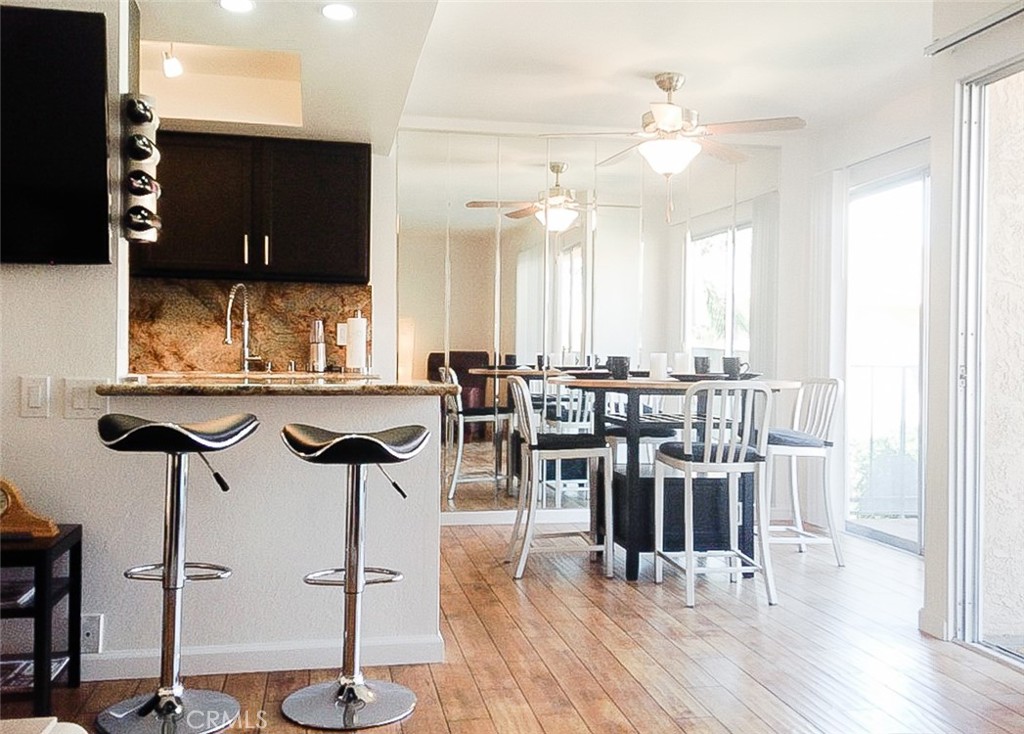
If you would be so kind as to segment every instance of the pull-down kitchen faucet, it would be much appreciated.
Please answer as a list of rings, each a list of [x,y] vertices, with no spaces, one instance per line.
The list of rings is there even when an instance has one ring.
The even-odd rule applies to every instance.
[[[225,327],[225,335],[224,344],[232,345],[232,313],[237,291],[242,290],[242,344],[241,367],[242,372],[248,372],[250,362],[261,361],[260,357],[250,354],[249,340],[250,328],[248,313],[248,299],[246,286],[242,283],[236,283],[230,290],[227,303]]]

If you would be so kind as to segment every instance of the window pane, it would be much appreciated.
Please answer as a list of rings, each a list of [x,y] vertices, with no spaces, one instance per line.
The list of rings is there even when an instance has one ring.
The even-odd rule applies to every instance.
[[[880,532],[902,547],[918,548],[920,492],[919,468],[920,404],[919,357],[926,187],[924,175],[854,197],[849,204],[848,232],[847,375],[848,480],[850,521],[856,526]]]

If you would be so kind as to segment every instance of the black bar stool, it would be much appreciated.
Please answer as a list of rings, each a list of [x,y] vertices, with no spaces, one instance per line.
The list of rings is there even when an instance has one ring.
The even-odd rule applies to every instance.
[[[189,454],[198,453],[205,463],[203,452],[219,451],[235,445],[255,431],[260,423],[252,414],[238,414],[200,423],[182,424],[152,421],[124,414],[108,414],[97,420],[101,443],[114,450],[129,452],[159,452],[167,454],[163,551],[163,563],[134,566],[123,573],[130,580],[161,581],[163,588],[163,611],[160,682],[155,693],[138,696],[113,705],[98,715],[97,724],[100,731],[109,734],[211,734],[227,728],[239,717],[240,705],[236,699],[220,692],[184,689],[180,677],[180,638],[182,614],[182,594],[185,581],[227,578],[232,571],[227,567],[206,563],[186,563],[186,502]],[[224,491],[229,488],[218,473],[213,476]]]
[[[375,433],[337,433],[302,424],[287,424],[282,431],[283,441],[296,456],[311,463],[347,465],[347,502],[345,567],[314,572],[304,576],[305,583],[315,585],[344,586],[345,595],[342,669],[336,681],[312,685],[293,692],[283,702],[282,711],[288,719],[303,726],[323,729],[346,730],[377,726],[400,720],[410,715],[416,703],[415,694],[406,687],[387,681],[364,679],[360,664],[360,640],[361,596],[365,585],[400,581],[403,575],[396,570],[364,566],[365,472],[367,464],[389,464],[403,462],[416,456],[425,446],[430,432],[422,426],[397,427]],[[405,496],[397,484],[388,477],[395,489]]]

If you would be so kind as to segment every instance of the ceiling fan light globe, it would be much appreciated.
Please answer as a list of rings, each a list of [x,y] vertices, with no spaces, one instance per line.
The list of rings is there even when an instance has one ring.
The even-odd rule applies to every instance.
[[[546,208],[539,209],[535,212],[535,216],[541,224],[545,226],[548,231],[555,232],[562,232],[571,227],[579,216],[579,212],[560,206],[550,206]]]
[[[683,125],[683,109],[677,105],[669,103],[651,103],[651,112],[657,129],[669,132],[674,132],[680,130]]]
[[[650,140],[640,144],[637,149],[654,171],[662,175],[669,176],[677,174],[683,171],[701,151],[701,144],[686,138],[671,138]]]

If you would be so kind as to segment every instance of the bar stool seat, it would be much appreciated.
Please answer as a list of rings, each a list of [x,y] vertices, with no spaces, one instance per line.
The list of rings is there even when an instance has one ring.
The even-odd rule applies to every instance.
[[[322,464],[389,464],[401,462],[413,457],[421,450],[430,433],[423,426],[406,426],[393,428],[375,433],[339,433],[303,424],[287,424],[282,430],[282,438],[291,451],[308,462]]]
[[[404,686],[388,681],[365,679],[360,667],[360,642],[361,596],[365,585],[401,581],[402,573],[391,569],[366,566],[364,562],[366,464],[395,464],[412,458],[425,448],[430,432],[423,426],[403,426],[370,433],[337,432],[303,424],[287,424],[281,431],[282,440],[296,456],[310,463],[347,465],[347,499],[344,567],[316,571],[305,576],[304,583],[320,586],[344,586],[342,667],[337,680],[308,686],[293,692],[282,702],[281,709],[286,718],[304,727],[332,730],[349,730],[383,725],[401,720],[411,714],[416,704],[416,695]],[[403,492],[392,479],[391,484],[404,496]]]
[[[206,563],[187,563],[185,559],[186,503],[189,454],[220,451],[234,446],[253,433],[260,424],[253,414],[243,413],[197,423],[160,422],[125,414],[107,414],[98,419],[97,427],[101,443],[114,451],[166,453],[167,457],[164,510],[163,561],[129,568],[124,574],[130,580],[161,581],[163,589],[163,621],[160,677],[156,691],[119,702],[102,711],[97,718],[98,729],[105,734],[210,734],[229,728],[239,716],[240,706],[236,699],[219,691],[185,689],[180,678],[180,634],[182,619],[182,594],[186,581],[224,579],[232,573],[228,567]],[[216,471],[214,477],[223,490],[227,485]]]
[[[98,429],[102,443],[110,449],[128,452],[188,453],[193,452],[212,452],[231,447],[243,439],[258,427],[258,420],[253,414],[236,414],[199,423],[181,424],[153,421],[126,414],[107,414],[98,419]]]

